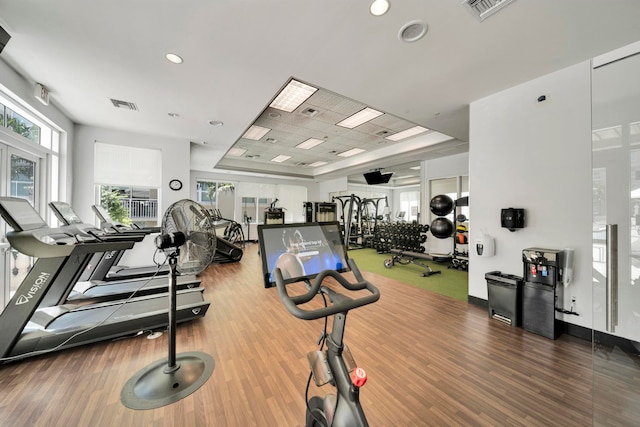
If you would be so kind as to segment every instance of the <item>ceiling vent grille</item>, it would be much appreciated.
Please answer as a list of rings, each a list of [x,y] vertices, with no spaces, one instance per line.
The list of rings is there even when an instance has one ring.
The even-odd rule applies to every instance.
[[[134,103],[120,100],[112,99],[111,100],[112,104],[117,108],[122,108],[131,110],[135,111],[139,111],[137,107]]]
[[[315,116],[320,113],[319,112],[319,111],[313,108],[305,108],[304,110],[300,112],[300,114],[306,117],[310,118]]]
[[[513,0],[463,0],[463,3],[467,5],[476,16],[482,21],[494,14],[509,4],[513,2]]]

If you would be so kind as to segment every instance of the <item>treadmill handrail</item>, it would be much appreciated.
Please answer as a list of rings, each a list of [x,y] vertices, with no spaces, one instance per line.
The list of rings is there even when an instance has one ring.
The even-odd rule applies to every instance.
[[[39,258],[45,258],[64,257],[69,256],[78,245],[96,243],[100,243],[99,239],[86,237],[74,236],[64,229],[56,228],[43,228],[27,231],[10,231],[6,233],[6,237],[13,248],[23,254]],[[129,240],[121,241],[109,241],[109,247],[104,246],[104,250],[121,250],[133,248],[134,241]],[[96,252],[102,251],[98,249]]]

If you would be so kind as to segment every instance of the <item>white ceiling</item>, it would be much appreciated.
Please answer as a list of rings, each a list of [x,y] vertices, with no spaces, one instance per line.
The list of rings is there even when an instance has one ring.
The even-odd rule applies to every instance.
[[[38,82],[49,88],[51,101],[77,123],[191,140],[192,169],[207,171],[226,169],[311,178],[320,180],[350,175],[355,179],[363,172],[382,167],[398,176],[418,161],[468,150],[468,103],[640,39],[640,0],[517,0],[482,22],[459,0],[391,0],[391,11],[378,18],[368,13],[369,0],[333,0],[313,1],[291,0],[121,0],[99,1],[73,0],[0,0],[0,23],[12,37],[0,57],[31,82]],[[271,148],[293,157],[282,165],[268,162],[263,140],[251,149],[262,150],[261,161],[223,157],[233,144],[248,144],[240,138],[254,121],[263,120],[270,102],[291,77],[320,88],[325,93],[342,96],[351,107],[369,106],[385,113],[384,119],[358,130],[369,134],[410,121],[433,131],[398,144],[381,144],[382,138],[365,138],[366,153],[342,160],[333,155],[329,165],[313,169],[305,166],[346,145],[331,129],[307,128],[328,138],[315,155],[276,142]],[[401,41],[398,34],[404,24],[420,20],[429,26],[425,37],[411,44]],[[114,108],[111,98],[134,103],[139,111]],[[184,64],[170,64],[163,56],[170,51],[184,57]],[[224,126],[210,126],[211,120],[222,121]]]

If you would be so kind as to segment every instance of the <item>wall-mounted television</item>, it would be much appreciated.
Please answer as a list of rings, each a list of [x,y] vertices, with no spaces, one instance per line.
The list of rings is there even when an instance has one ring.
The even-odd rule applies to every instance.
[[[259,225],[258,230],[258,235],[265,287],[275,286],[275,280],[273,274],[274,268],[280,268],[285,283],[292,283],[311,279],[324,270],[331,269],[340,272],[349,271],[347,260],[347,254],[343,241],[339,222],[328,222],[324,223],[307,223]]]
[[[393,173],[389,173],[383,174],[379,171],[375,171],[371,172],[365,173],[363,175],[368,185],[374,185],[388,183]]]

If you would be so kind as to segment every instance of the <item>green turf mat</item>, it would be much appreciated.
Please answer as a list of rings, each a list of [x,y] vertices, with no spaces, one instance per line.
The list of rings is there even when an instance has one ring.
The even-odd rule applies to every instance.
[[[429,266],[435,271],[440,271],[442,273],[423,278],[422,273],[426,271],[424,267],[412,263],[405,265],[396,264],[391,268],[384,267],[384,261],[393,257],[388,253],[380,254],[374,249],[358,249],[348,251],[348,256],[355,260],[360,270],[370,272],[394,279],[407,284],[454,298],[466,302],[468,301],[468,272],[447,268],[448,263],[439,263],[422,260],[415,260]]]

